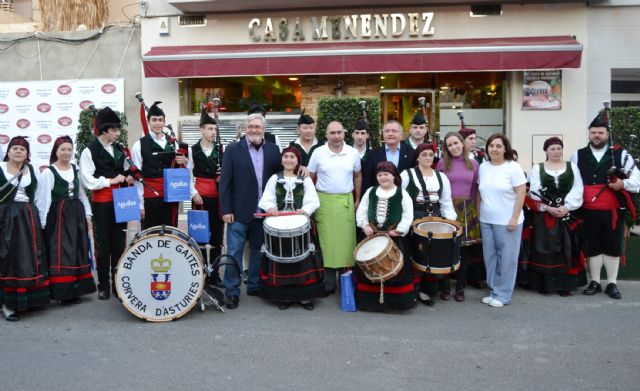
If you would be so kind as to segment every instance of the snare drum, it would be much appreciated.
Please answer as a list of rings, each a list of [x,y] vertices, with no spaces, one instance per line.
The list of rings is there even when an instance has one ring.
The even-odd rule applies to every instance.
[[[264,242],[262,250],[268,258],[275,262],[284,263],[293,263],[301,261],[307,258],[316,249],[311,242],[310,227],[310,221],[308,216],[301,214],[299,215],[277,216],[268,217],[264,221]]]
[[[173,320],[188,313],[198,301],[203,291],[205,276],[201,252],[196,242],[186,233],[174,227],[166,226],[156,226],[138,233],[120,258],[117,268],[115,278],[118,296],[127,310],[138,317],[148,321],[160,322]]]
[[[354,259],[367,278],[373,282],[384,282],[394,277],[399,273],[403,266],[403,254],[388,235],[384,233],[376,233],[360,242],[354,251]]]
[[[413,221],[412,225],[413,235],[412,246],[413,266],[417,269],[432,274],[449,274],[459,269],[460,265],[460,250],[462,238],[462,229],[461,224],[456,221],[437,217],[427,217]]]

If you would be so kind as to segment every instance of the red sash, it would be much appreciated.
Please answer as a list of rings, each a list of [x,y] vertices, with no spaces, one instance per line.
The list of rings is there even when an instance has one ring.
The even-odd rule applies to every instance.
[[[595,201],[592,201],[593,197],[606,185],[600,184],[595,185],[584,185],[583,206],[585,209],[598,210],[610,210],[619,208],[620,204],[613,189],[607,188],[597,197]]]
[[[112,191],[120,188],[120,184],[116,184],[109,187],[93,191],[92,196],[92,201],[101,203],[112,202],[113,200],[113,195]]]
[[[200,196],[204,197],[215,198],[219,196],[216,179],[212,179],[199,177],[195,177],[196,181],[195,182],[195,188]]]
[[[145,186],[143,196],[145,198],[163,198],[164,194],[164,180],[162,176],[158,178],[144,178],[145,183],[157,191],[158,195],[154,194],[152,190]]]

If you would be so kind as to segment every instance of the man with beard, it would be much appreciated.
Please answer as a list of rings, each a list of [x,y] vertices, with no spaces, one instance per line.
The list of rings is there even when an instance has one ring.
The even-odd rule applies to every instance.
[[[268,179],[281,168],[281,159],[277,145],[264,140],[266,125],[265,117],[257,113],[248,116],[245,122],[246,137],[228,146],[225,151],[220,182],[220,194],[222,217],[227,226],[227,251],[238,265],[238,270],[242,270],[242,258],[245,241],[249,240],[250,254],[247,295],[259,296],[259,272],[262,256],[260,251],[264,239],[263,220],[253,215],[260,212],[258,204]],[[234,268],[226,267],[223,281],[226,291],[226,306],[230,309],[238,308],[239,301],[241,277]]]
[[[637,193],[640,189],[640,174],[630,154],[618,144],[609,146],[610,130],[607,117],[599,114],[589,125],[589,145],[579,150],[572,156],[571,161],[578,166],[584,184],[583,205],[580,210],[584,223],[584,244],[591,280],[587,288],[582,292],[586,295],[594,295],[602,291],[600,280],[600,272],[603,265],[606,271],[608,284],[604,292],[613,299],[621,299],[621,294],[616,283],[620,259],[624,254],[625,219],[628,210],[635,214],[629,192]],[[613,166],[619,168],[626,174],[627,179],[616,178],[612,181],[608,180],[608,170]]]

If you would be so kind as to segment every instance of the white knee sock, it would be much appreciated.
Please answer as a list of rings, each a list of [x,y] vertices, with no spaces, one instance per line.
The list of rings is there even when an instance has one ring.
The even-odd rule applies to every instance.
[[[4,315],[10,315],[15,314],[15,311],[10,309],[5,305],[3,303],[2,307],[2,311],[6,314]]]
[[[588,258],[588,262],[589,270],[591,276],[591,280],[595,281],[599,283],[600,281],[601,268],[602,268],[604,261],[604,254],[600,254],[595,256]]]
[[[620,257],[615,257],[611,256],[603,255],[604,259],[604,264],[607,275],[607,279],[608,283],[616,283],[617,279],[618,272],[620,260]]]

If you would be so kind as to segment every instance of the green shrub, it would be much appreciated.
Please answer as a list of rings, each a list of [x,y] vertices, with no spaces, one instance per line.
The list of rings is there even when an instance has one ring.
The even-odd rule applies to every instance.
[[[331,121],[338,121],[343,125],[346,132],[345,140],[348,144],[352,144],[352,140],[351,133],[356,122],[362,115],[362,111],[359,102],[363,100],[366,102],[366,110],[369,126],[369,133],[372,144],[375,147],[379,145],[380,136],[381,98],[373,97],[327,97],[320,99],[318,107],[317,137],[324,140],[327,126]]]
[[[618,108],[612,108],[610,114],[610,123],[613,142],[621,145],[636,159],[640,159],[640,107],[620,107]],[[632,194],[635,206],[637,212],[640,213],[640,197],[636,194]],[[640,222],[640,218],[633,223],[637,224]],[[635,140],[632,139],[631,135],[637,136]]]

